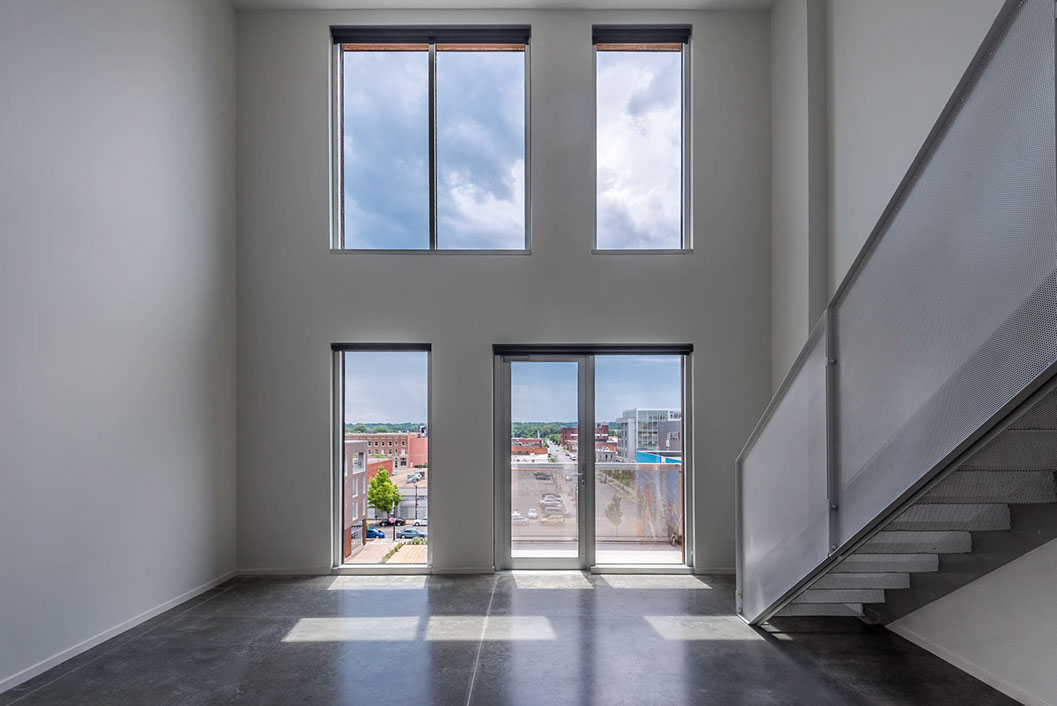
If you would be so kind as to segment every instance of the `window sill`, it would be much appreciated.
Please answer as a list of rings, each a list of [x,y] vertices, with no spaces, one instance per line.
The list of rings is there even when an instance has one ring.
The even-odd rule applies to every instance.
[[[533,254],[530,249],[517,250],[495,249],[347,249],[331,248],[330,253],[343,255],[352,254],[357,255],[361,254],[384,255],[425,255],[429,256],[438,255],[467,255],[471,256],[482,255],[523,256]]]
[[[595,255],[676,255],[693,254],[693,248],[681,248],[679,249],[592,249],[591,253]]]

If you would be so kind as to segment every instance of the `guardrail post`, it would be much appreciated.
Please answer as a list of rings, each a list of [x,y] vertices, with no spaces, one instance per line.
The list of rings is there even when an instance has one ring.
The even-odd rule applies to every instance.
[[[825,324],[826,372],[825,384],[826,388],[826,445],[827,491],[829,510],[829,539],[828,554],[834,553],[840,545],[840,527],[839,520],[840,498],[839,457],[839,429],[837,409],[838,399],[838,380],[837,369],[838,361],[837,330],[834,312],[830,306],[825,311]]]

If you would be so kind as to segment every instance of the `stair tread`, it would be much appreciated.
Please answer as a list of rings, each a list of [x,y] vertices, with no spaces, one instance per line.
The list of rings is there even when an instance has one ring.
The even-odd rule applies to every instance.
[[[941,504],[948,503],[965,504],[995,502],[1014,504],[1057,502],[1057,489],[1053,471],[1045,470],[1020,471],[958,470],[946,477],[923,497],[922,502],[930,504]]]
[[[1008,505],[1001,503],[919,503],[912,506],[895,518],[887,527],[891,530],[911,530],[915,531],[936,530],[954,530],[981,531],[1010,529],[1010,517]]]
[[[934,553],[887,553],[883,554],[854,554],[844,558],[830,573],[871,573],[901,571],[912,573],[933,572],[938,570],[938,555]]]
[[[884,602],[884,591],[880,589],[816,589],[812,588],[805,591],[794,599],[793,603],[869,603]]]
[[[972,541],[970,532],[958,530],[935,530],[919,531],[897,530],[883,530],[866,542],[857,552],[862,554],[895,553],[923,553],[930,554],[963,553],[971,551]]]
[[[1057,469],[1057,430],[1043,429],[1024,429],[1010,428],[1005,430],[977,452],[962,465],[963,469],[998,470],[1050,470]]]
[[[910,584],[910,577],[909,572],[870,572],[848,573],[835,573],[831,572],[823,576],[810,587],[814,589],[897,589],[908,588]]]

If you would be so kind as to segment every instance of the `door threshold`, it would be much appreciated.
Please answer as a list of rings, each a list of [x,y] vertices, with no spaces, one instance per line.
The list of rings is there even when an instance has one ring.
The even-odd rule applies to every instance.
[[[685,575],[694,573],[694,568],[683,565],[665,565],[619,564],[608,564],[606,565],[597,565],[590,567],[590,573],[595,574],[642,574],[665,575]]]

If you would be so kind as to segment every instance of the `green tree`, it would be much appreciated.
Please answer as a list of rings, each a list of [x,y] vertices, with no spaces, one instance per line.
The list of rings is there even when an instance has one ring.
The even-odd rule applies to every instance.
[[[385,513],[389,517],[395,505],[399,504],[401,498],[396,486],[390,479],[388,472],[382,468],[370,481],[367,492],[368,500],[368,506]]]
[[[621,507],[621,497],[615,493],[611,502],[605,507],[605,517],[615,526],[615,534],[618,534],[618,528],[622,520],[623,515]]]

